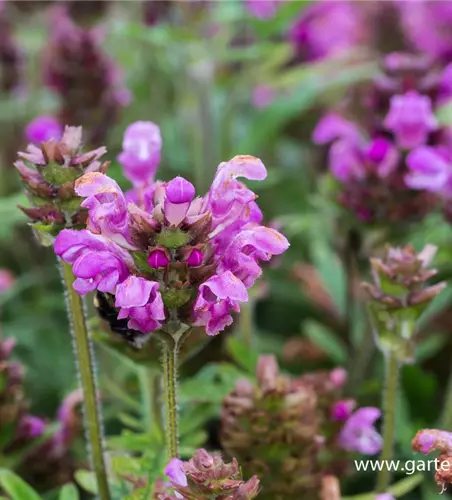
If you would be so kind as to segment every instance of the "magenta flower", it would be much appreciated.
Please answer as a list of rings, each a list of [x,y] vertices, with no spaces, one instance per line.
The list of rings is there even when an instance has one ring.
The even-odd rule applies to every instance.
[[[161,295],[158,291],[160,284],[154,281],[150,281],[140,277],[132,276],[117,286],[116,293],[116,300],[115,305],[120,308],[119,312],[118,319],[130,318],[129,323],[129,328],[144,332],[148,332],[158,330],[165,319],[165,314],[164,307]]]
[[[381,417],[381,411],[373,407],[363,407],[354,412],[345,423],[343,428],[339,436],[339,444],[344,450],[356,452],[367,455],[376,455],[381,449],[382,443],[382,439],[379,433],[375,430],[374,423]]]
[[[426,146],[422,146],[412,151],[408,156],[406,161],[409,171],[405,178],[406,184],[413,189],[422,189],[439,193],[443,193],[449,182],[452,178],[452,163],[445,153],[444,149],[437,148]]]
[[[359,8],[355,2],[337,0],[335,1],[321,1],[313,3],[303,9],[300,16],[294,23],[289,32],[289,39],[298,54],[305,60],[315,60],[338,55],[366,41],[368,37],[363,17]]]
[[[452,5],[449,1],[427,0],[420,0],[413,2],[398,1],[396,4],[400,10],[402,23],[405,35],[415,48],[436,58],[441,58],[448,62],[452,53],[452,34],[449,28],[452,22]]]
[[[47,116],[40,116],[32,120],[27,126],[25,130],[25,134],[28,141],[39,144],[40,143],[48,141],[52,139],[56,141],[60,141],[63,134],[63,127],[57,119],[51,116]]]
[[[338,140],[332,144],[329,153],[329,167],[334,177],[343,182],[347,182],[353,180],[360,181],[370,176],[374,176],[383,179],[395,171],[399,163],[400,156],[397,150],[389,140],[382,137],[377,137],[368,143],[355,141],[347,139]]]
[[[153,181],[160,159],[162,144],[159,126],[151,122],[139,121],[128,126],[124,134],[123,143],[123,150],[118,157],[118,161],[123,165],[125,175],[136,187]]]
[[[336,113],[332,112],[321,118],[314,130],[312,137],[314,143],[319,145],[328,144],[338,139],[348,139],[354,142],[361,141],[361,133],[357,125]]]
[[[128,319],[128,328],[146,334],[160,329],[176,311],[180,321],[188,325],[204,326],[209,335],[217,334],[232,322],[231,311],[240,311],[239,303],[248,300],[247,290],[261,274],[260,261],[269,261],[272,256],[282,254],[289,246],[287,239],[275,230],[259,225],[262,215],[255,202],[256,195],[237,179],[238,176],[260,181],[266,177],[266,169],[259,159],[248,156],[238,156],[220,165],[209,191],[204,197],[195,197],[194,185],[180,176],[168,182],[157,182],[136,192],[133,202],[128,202],[116,182],[103,174],[89,173],[76,181],[75,192],[85,199],[81,204],[88,209],[87,230],[62,230],[55,241],[55,253],[72,265],[76,280],[73,287],[81,294],[96,290],[114,295],[119,319]]]
[[[16,439],[22,439],[27,440],[34,439],[42,435],[46,428],[46,423],[41,418],[34,416],[30,415],[26,415],[20,420],[19,425],[17,430],[17,434]]]
[[[337,367],[330,372],[330,380],[335,388],[339,389],[343,387],[344,387],[348,377],[347,371],[343,368],[339,367]]]
[[[331,409],[331,419],[334,421],[347,421],[351,415],[356,406],[356,401],[352,400],[340,400],[335,403]]]
[[[414,91],[410,91],[403,95],[397,95],[392,97],[390,103],[390,109],[384,121],[384,126],[395,134],[396,141],[401,148],[406,149],[412,149],[418,146],[425,144],[429,133],[437,128],[438,124],[432,110],[432,104],[429,97],[421,95]]]

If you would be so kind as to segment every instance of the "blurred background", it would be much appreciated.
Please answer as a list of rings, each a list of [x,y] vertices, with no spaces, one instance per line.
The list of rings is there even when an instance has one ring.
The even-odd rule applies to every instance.
[[[327,110],[353,108],[360,94],[378,74],[383,56],[396,50],[434,56],[445,66],[452,61],[452,2],[375,2],[254,0],[188,1],[8,1],[0,2],[0,290],[1,337],[16,339],[15,357],[26,366],[25,384],[33,413],[52,419],[63,397],[77,386],[61,284],[53,253],[36,242],[18,205],[28,205],[13,164],[17,153],[40,133],[28,125],[37,117],[52,116],[62,125],[83,125],[86,146],[106,146],[112,163],[109,172],[125,190],[130,187],[117,161],[126,127],[136,120],[152,121],[161,128],[164,149],[157,177],[164,180],[180,174],[194,183],[199,193],[207,191],[218,164],[238,154],[258,155],[269,170],[268,180],[253,186],[268,223],[276,224],[292,243],[288,252],[265,272],[265,279],[255,294],[255,306],[242,317],[239,328],[251,321],[256,335],[251,357],[267,351],[276,354],[284,368],[298,374],[314,369],[349,365],[353,384],[363,403],[378,404],[381,387],[382,360],[363,338],[366,325],[361,309],[347,315],[347,297],[359,282],[358,272],[367,275],[366,246],[379,239],[394,244],[411,242],[418,248],[427,242],[439,245],[440,279],[451,277],[451,227],[437,210],[413,224],[365,228],[357,272],[352,285],[340,253],[347,234],[355,228],[336,202],[328,173],[326,149],[311,142],[314,127]],[[418,428],[434,425],[444,399],[452,359],[451,293],[446,290],[425,317],[417,364],[404,367],[399,405],[398,454],[411,459],[410,441]],[[137,390],[130,364],[109,349],[99,346],[99,371],[104,394],[108,430],[114,434],[122,428],[115,415],[127,404],[124,392]],[[231,358],[225,335],[212,340],[213,347],[200,355],[203,363]],[[217,400],[234,385],[236,374],[212,382],[204,371],[206,400],[211,389]],[[436,495],[436,488],[428,482],[423,498]],[[350,491],[362,491],[366,480],[363,474],[360,484],[352,484]],[[186,387],[185,401],[197,391],[193,384]],[[209,429],[195,443],[201,445],[209,440]],[[234,352],[246,366],[248,354]],[[450,108],[444,107],[442,117],[450,118]],[[197,378],[196,369],[190,366],[186,372]],[[218,408],[211,410],[213,428]],[[92,314],[93,327],[103,329]]]

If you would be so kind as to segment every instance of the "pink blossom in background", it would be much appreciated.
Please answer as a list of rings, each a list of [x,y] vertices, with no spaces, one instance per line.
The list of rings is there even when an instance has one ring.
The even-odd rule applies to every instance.
[[[60,122],[55,117],[44,115],[35,118],[26,126],[25,135],[28,141],[39,144],[51,140],[60,141],[63,134],[63,128]]]
[[[380,435],[376,430],[374,426],[375,422],[380,418],[381,412],[378,408],[370,407],[362,407],[355,411],[348,419],[345,423],[339,437],[339,444],[344,450],[357,452],[366,455],[374,455],[380,452],[382,445],[382,439]]]
[[[429,97],[421,95],[414,91],[410,91],[402,95],[396,95],[391,98],[390,105],[390,109],[384,121],[385,128],[393,132],[397,143],[402,149],[411,149],[426,143],[427,138],[430,132],[438,128],[438,123],[432,111],[432,103]]]
[[[359,2],[338,0],[337,1],[321,0],[312,3],[303,9],[298,19],[294,22],[289,31],[288,37],[298,55],[305,60],[315,60],[338,55],[366,41],[368,37],[368,30],[365,25],[364,19],[360,9]]]
[[[118,161],[123,165],[125,175],[134,185],[139,186],[152,181],[154,177],[160,161],[162,142],[159,126],[151,122],[139,121],[128,126],[124,134],[123,143],[123,150],[118,157]]]
[[[245,0],[245,4],[246,8],[250,14],[257,18],[262,20],[269,19],[273,18],[276,14],[281,4],[284,0]]]
[[[0,294],[3,293],[7,291],[14,285],[15,279],[12,273],[8,270],[4,269],[0,269]]]
[[[253,89],[252,96],[252,102],[253,106],[257,109],[261,109],[265,108],[271,104],[274,100],[276,96],[275,90],[271,86],[265,85],[258,85]]]

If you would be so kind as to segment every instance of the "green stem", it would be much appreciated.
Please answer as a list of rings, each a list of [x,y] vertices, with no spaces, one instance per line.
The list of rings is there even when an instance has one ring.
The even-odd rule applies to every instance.
[[[177,347],[176,342],[162,341],[162,352],[164,383],[165,411],[166,417],[166,436],[167,454],[170,459],[178,457],[178,418],[177,395],[177,381],[176,377],[177,365]]]
[[[440,428],[448,431],[452,431],[452,372],[450,373],[448,382],[446,395],[443,409],[441,417],[441,421]]]
[[[60,261],[62,275],[66,292],[66,298],[69,317],[72,329],[77,364],[81,385],[83,392],[84,418],[91,460],[97,482],[99,500],[110,500],[110,495],[103,452],[103,439],[100,415],[100,410],[97,399],[96,383],[94,365],[93,349],[88,334],[82,299],[76,292],[73,287],[75,279],[70,265]]]
[[[399,363],[394,354],[390,353],[386,355],[386,377],[383,398],[383,408],[384,412],[383,429],[383,447],[380,456],[380,463],[383,463],[383,467],[379,472],[377,480],[377,492],[382,493],[387,492],[391,478],[391,473],[390,468],[384,465],[393,459],[395,438],[396,414],[397,393],[399,369]]]

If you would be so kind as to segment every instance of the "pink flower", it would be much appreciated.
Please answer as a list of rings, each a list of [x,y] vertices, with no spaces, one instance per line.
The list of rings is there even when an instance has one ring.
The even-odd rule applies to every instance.
[[[123,150],[118,157],[118,161],[123,165],[125,175],[134,185],[139,186],[149,183],[154,179],[155,173],[160,162],[162,143],[159,127],[152,122],[139,121],[130,125],[126,130],[124,134],[123,145]]]
[[[40,143],[48,141],[52,139],[56,141],[60,141],[63,134],[63,127],[57,119],[51,116],[40,116],[32,120],[27,126],[25,130],[25,134],[28,141],[35,143]]]
[[[381,411],[373,407],[363,407],[354,412],[345,423],[343,428],[339,436],[339,444],[345,451],[352,451],[367,455],[375,455],[380,451],[382,444],[382,439],[380,435],[376,430],[374,426],[375,421],[379,419],[381,415]]]
[[[115,306],[121,308],[117,319],[130,318],[128,324],[129,328],[140,331],[144,333],[148,333],[160,328],[161,324],[165,319],[165,313],[162,298],[158,290],[160,285],[156,282],[147,280],[140,277],[131,276],[126,280],[117,286],[116,293],[116,299]]]
[[[355,143],[361,140],[361,134],[356,124],[344,118],[338,114],[333,112],[324,116],[317,124],[312,135],[312,139],[315,144],[327,144],[332,142],[337,139],[348,139]]]
[[[115,181],[103,174],[96,172],[86,174],[75,182],[75,190],[78,195],[87,198],[82,202],[81,206],[88,209],[89,217],[88,224],[88,228],[92,233],[101,234],[124,247],[133,248],[133,246],[130,242],[129,229],[129,218],[127,208],[127,203],[124,194]]]
[[[137,332],[135,344],[145,340],[146,336],[139,336],[158,330],[175,312],[180,321],[188,325],[205,326],[208,335],[216,334],[232,323],[231,311],[239,311],[239,303],[248,300],[247,290],[261,274],[260,261],[269,261],[272,256],[282,254],[289,246],[288,240],[277,231],[260,225],[262,215],[255,201],[256,195],[236,178],[241,177],[258,180],[266,178],[266,169],[259,159],[248,156],[238,156],[227,162],[220,164],[209,192],[202,197],[195,197],[195,187],[183,177],[177,177],[168,182],[156,182],[136,189],[131,201],[126,198],[115,181],[103,174],[87,173],[76,182],[76,193],[84,199],[82,206],[88,209],[87,230],[62,230],[55,241],[55,252],[65,261],[72,264],[76,280],[74,287],[81,295],[96,290],[114,295],[119,320],[127,319],[128,327]]]
[[[412,151],[408,156],[406,161],[409,171],[405,178],[405,182],[411,189],[420,189],[440,193],[444,191],[452,177],[452,162],[446,156],[441,149],[427,146],[421,146]]]
[[[252,102],[253,106],[257,109],[261,109],[265,108],[271,104],[274,100],[275,96],[275,90],[271,86],[262,84],[255,87],[252,92]]]
[[[194,324],[198,326],[204,325],[206,328],[206,333],[210,335],[214,335],[232,323],[232,317],[229,312],[231,309],[237,312],[241,311],[237,302],[244,302],[248,301],[248,295],[245,285],[229,271],[225,272],[209,279],[199,287],[198,295],[194,305]]]
[[[396,140],[399,146],[404,149],[412,149],[418,146],[425,144],[429,133],[437,128],[438,124],[432,110],[432,104],[429,97],[421,95],[414,91],[410,91],[405,94],[393,96],[390,102],[390,109],[384,121],[384,126],[395,134]]]
[[[170,479],[173,484],[185,487],[188,484],[186,475],[183,470],[184,462],[181,460],[176,458],[172,458],[168,464],[165,469],[166,476]]]
[[[423,429],[418,432],[413,440],[412,445],[413,449],[421,452],[424,454],[428,454],[434,451],[439,451],[442,453],[452,454],[452,433],[447,431],[432,429]]]
[[[331,417],[333,421],[346,421],[351,415],[353,411],[356,406],[356,401],[352,400],[340,400],[332,407],[331,412]]]
[[[354,2],[339,0],[333,1],[318,1],[303,9],[299,17],[292,26],[289,32],[289,39],[299,55],[306,60],[314,60],[337,55],[365,41],[368,37],[364,20],[359,8]]]
[[[0,269],[0,294],[4,293],[7,291],[14,285],[15,279],[13,275],[9,270],[5,269]]]
[[[41,418],[31,415],[27,415],[20,420],[17,432],[17,438],[20,439],[26,439],[24,440],[34,439],[42,435],[46,428],[46,423]]]
[[[248,11],[255,17],[259,19],[269,19],[273,18],[276,14],[279,7],[283,0],[245,0],[245,5]]]
[[[269,261],[273,255],[281,255],[289,246],[287,239],[277,231],[267,227],[251,225],[249,229],[245,227],[242,231],[237,234],[226,248],[219,269],[222,270],[230,269],[247,287],[252,287],[256,279],[260,277],[262,271],[258,263],[258,260]]]

